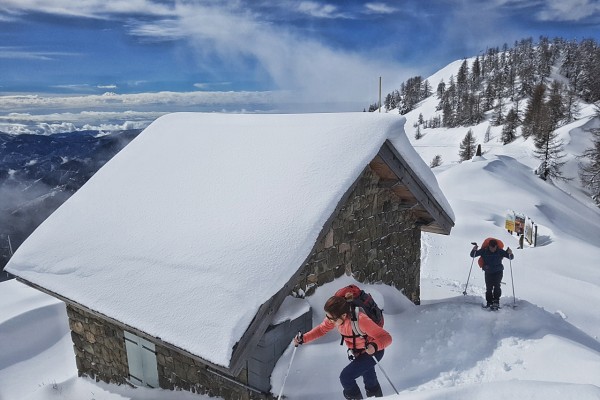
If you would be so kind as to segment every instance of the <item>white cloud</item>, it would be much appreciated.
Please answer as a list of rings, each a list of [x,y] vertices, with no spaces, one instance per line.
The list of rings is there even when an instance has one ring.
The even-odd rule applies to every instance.
[[[16,17],[11,15],[7,15],[0,13],[0,22],[12,22],[17,21],[17,19]]]
[[[2,9],[9,13],[15,13],[25,11],[30,11],[55,15],[103,19],[115,14],[132,15],[167,16],[171,14],[174,7],[172,3],[159,2],[150,0],[113,0],[109,1],[101,0],[88,0],[84,1],[62,0],[2,0]]]
[[[99,130],[104,131],[122,129],[142,129],[158,117],[169,112],[191,110],[202,110],[226,112],[257,112],[249,107],[262,107],[261,111],[276,109],[282,102],[290,100],[288,94],[283,92],[195,92],[160,92],[154,93],[120,94],[109,92],[99,95],[58,96],[54,95],[22,95],[0,96],[0,110],[8,111],[0,116],[0,131],[15,134],[31,133],[48,134],[78,130]],[[30,110],[38,110],[35,114]]]
[[[547,0],[544,9],[537,14],[538,18],[544,21],[577,21],[584,20],[588,18],[600,19],[600,2],[597,0]]]
[[[166,92],[127,94],[117,94],[108,92],[101,95],[71,96],[27,95],[0,96],[0,109],[14,111],[36,109],[57,109],[61,110],[78,109],[93,109],[98,110],[107,109],[116,109],[123,110],[135,108],[144,109],[150,106],[175,107],[185,107],[199,105],[225,105],[248,104],[272,104],[282,100],[284,94],[280,92],[208,92],[204,91],[184,92]]]
[[[110,15],[126,20],[131,34],[144,39],[158,41],[186,39],[195,50],[198,67],[210,70],[215,64],[205,62],[217,56],[224,63],[253,69],[258,80],[273,81],[280,90],[296,92],[296,101],[355,101],[365,106],[376,98],[378,76],[384,76],[389,86],[396,87],[411,74],[398,63],[376,56],[335,49],[317,40],[310,40],[300,34],[295,34],[285,26],[278,26],[249,11],[245,3],[236,1],[182,2],[169,3],[146,0],[88,0],[84,2],[75,2],[71,0],[2,0],[6,8],[66,15],[78,15],[103,19]],[[309,1],[304,1],[298,4],[301,11],[322,18],[344,17],[336,6]],[[134,15],[144,15],[153,17],[134,19]]]
[[[163,112],[141,112],[131,111],[119,112],[107,111],[103,112],[99,111],[84,111],[80,112],[58,112],[35,115],[27,113],[11,113],[5,116],[0,116],[0,131],[12,134],[53,134],[65,132],[70,132],[78,130],[96,130],[105,131],[129,129],[143,129],[154,120],[165,113]]]
[[[384,3],[366,3],[365,6],[367,13],[376,14],[392,14],[398,11],[398,9],[390,6],[388,4]]]
[[[462,0],[458,1],[448,0],[448,11],[439,27],[440,31],[444,32],[436,42],[441,50],[458,48],[462,50],[462,54],[452,49],[455,59],[474,56],[480,52],[491,46],[501,46],[505,43],[511,45],[514,41],[533,36],[535,41],[536,35],[532,33],[531,24],[535,21],[542,21],[547,25],[556,22],[595,18],[600,20],[600,2],[588,0]]]
[[[58,89],[66,90],[72,92],[88,92],[94,89],[88,84],[68,84],[66,85],[52,85],[51,87]]]
[[[146,84],[150,81],[144,80],[137,80],[135,81],[128,81],[127,84],[128,85],[132,87],[134,87]]]
[[[212,8],[187,5],[178,8],[181,30],[186,31],[190,42],[197,48],[199,62],[206,58],[204,51],[217,55],[227,64],[242,64],[245,59],[256,60],[262,71],[266,72],[278,88],[295,92],[298,100],[305,100],[330,102],[351,100],[362,101],[364,106],[368,106],[367,100],[374,98],[377,78],[382,75],[387,77],[390,84],[391,79],[405,80],[409,75],[398,63],[383,59],[331,48],[320,42],[296,35],[284,28],[265,23],[254,15],[240,11],[234,12],[220,8]]]
[[[338,12],[338,8],[336,6],[328,4],[321,4],[316,2],[310,1],[303,1],[298,4],[297,10],[302,13],[307,14],[314,17],[323,18],[343,18],[344,16],[342,13]]]
[[[187,36],[187,32],[183,31],[179,25],[179,21],[170,19],[166,19],[156,22],[144,22],[131,20],[127,25],[130,34],[142,38],[146,38],[155,41],[167,41],[185,39]]]
[[[455,60],[474,56],[483,52],[489,47],[501,46],[505,43],[511,44],[516,40],[530,36],[526,25],[513,24],[508,30],[506,20],[508,11],[513,12],[518,8],[517,12],[521,15],[532,12],[527,8],[540,0],[463,0],[454,2],[437,27],[444,34],[439,36],[437,43],[439,51],[454,55]]]
[[[211,90],[209,89],[215,90],[215,88],[224,88],[231,87],[232,83],[231,82],[227,82],[223,81],[225,82],[198,82],[193,84],[193,88],[194,87],[199,90],[205,91],[206,90]]]
[[[73,53],[61,52],[47,52],[27,50],[22,48],[16,47],[4,46],[0,46],[0,58],[9,59],[32,60],[41,60],[45,61],[48,60],[52,60],[58,57],[68,56],[72,56],[77,55]]]
[[[600,2],[597,0],[491,0],[493,1],[486,0],[479,5],[489,6],[493,8],[499,7],[513,9],[530,9],[534,18],[541,21],[579,21],[589,19],[600,20]]]

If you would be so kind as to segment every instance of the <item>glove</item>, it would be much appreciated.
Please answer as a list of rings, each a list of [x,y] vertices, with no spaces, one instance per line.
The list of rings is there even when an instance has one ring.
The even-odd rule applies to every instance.
[[[298,332],[298,334],[294,337],[293,341],[295,346],[301,345],[304,343],[303,334],[302,332]]]
[[[370,342],[372,343],[368,343],[365,347],[365,350],[367,354],[372,355],[378,350],[378,346],[374,343]]]
[[[513,252],[510,248],[509,246],[507,249],[507,252],[510,256],[511,254],[512,256]]]

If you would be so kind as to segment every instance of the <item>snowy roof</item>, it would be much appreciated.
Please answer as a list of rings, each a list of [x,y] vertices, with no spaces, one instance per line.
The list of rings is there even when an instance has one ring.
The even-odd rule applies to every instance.
[[[159,118],[93,176],[88,182],[43,223],[18,249],[6,269],[24,280],[187,351],[217,365],[228,367],[234,346],[245,333],[259,308],[285,285],[309,255],[323,227],[343,195],[388,140],[453,221],[454,216],[431,171],[412,148],[404,134],[404,118],[397,115],[366,113],[271,115],[176,113]]]

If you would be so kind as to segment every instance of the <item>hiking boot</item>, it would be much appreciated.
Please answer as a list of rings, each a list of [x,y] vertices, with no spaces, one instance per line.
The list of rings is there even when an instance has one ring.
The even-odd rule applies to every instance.
[[[382,390],[379,384],[378,386],[371,389],[369,389],[365,388],[366,392],[366,397],[383,397]]]
[[[343,393],[345,399],[350,400],[361,400],[363,399],[362,394],[360,391],[360,389],[356,390],[344,390]]]

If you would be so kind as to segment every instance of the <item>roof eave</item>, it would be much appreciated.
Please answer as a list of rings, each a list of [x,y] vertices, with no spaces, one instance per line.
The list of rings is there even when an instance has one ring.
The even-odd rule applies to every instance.
[[[171,350],[178,352],[215,370],[231,376],[233,375],[231,369],[208,361],[182,348],[167,342],[160,338],[149,334],[139,329],[122,322],[90,308],[48,289],[18,276],[14,276],[18,281],[39,291],[61,300],[65,303],[109,322],[138,336],[142,337]]]

